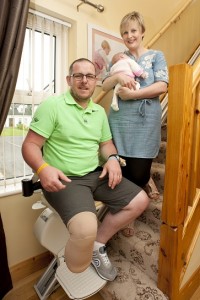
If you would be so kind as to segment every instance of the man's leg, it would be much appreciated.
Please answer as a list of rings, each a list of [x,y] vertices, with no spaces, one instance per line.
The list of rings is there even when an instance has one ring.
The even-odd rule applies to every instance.
[[[117,275],[116,269],[112,265],[107,255],[105,245],[112,236],[122,228],[128,224],[136,219],[147,207],[149,203],[149,199],[146,193],[142,189],[127,205],[117,212],[115,213],[108,212],[99,226],[97,233],[97,237],[94,246],[93,256],[92,263],[96,269],[97,272],[101,277],[111,281],[114,280]]]
[[[94,176],[74,177],[71,183],[67,187],[67,188],[55,193],[48,192],[44,191],[44,195],[49,203],[58,213],[66,225],[70,235],[65,248],[65,260],[68,267],[71,272],[78,273],[83,272],[90,265],[92,257],[94,241],[96,240],[97,228],[97,221],[96,210],[93,195],[91,192],[91,186],[93,186],[93,181],[96,181],[96,176]]]
[[[65,252],[65,260],[68,267],[71,272],[78,273],[83,272],[91,264],[93,249],[94,242],[96,238],[97,228],[97,218],[95,214],[91,212],[82,212],[77,214],[68,221],[67,227],[70,234],[70,237],[66,245]]]
[[[128,205],[118,212],[114,214],[108,212],[102,222],[99,226],[97,233],[97,236],[96,241],[97,241],[103,244],[106,244],[111,237],[122,228],[128,224],[133,221],[139,216],[141,215],[144,210],[148,207],[149,203],[149,199],[147,195],[144,191],[140,191],[129,203]]]

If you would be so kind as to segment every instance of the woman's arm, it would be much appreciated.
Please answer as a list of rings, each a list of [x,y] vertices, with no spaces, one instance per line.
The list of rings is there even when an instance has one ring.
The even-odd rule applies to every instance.
[[[130,88],[125,87],[121,87],[119,88],[117,93],[122,100],[145,99],[150,98],[148,99],[154,98],[159,96],[167,91],[167,83],[162,81],[160,81],[155,83],[154,83],[151,85],[138,90],[128,89]]]
[[[132,79],[131,77],[126,75],[122,73],[119,73],[115,74],[106,78],[103,83],[102,87],[103,91],[108,91],[114,88],[117,84],[118,83],[122,86],[131,89],[135,89],[136,87],[136,82],[133,77]]]

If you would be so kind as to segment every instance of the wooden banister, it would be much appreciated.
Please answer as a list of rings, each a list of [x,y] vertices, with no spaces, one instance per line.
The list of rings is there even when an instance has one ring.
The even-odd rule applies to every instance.
[[[168,114],[167,125],[168,131],[164,191],[162,213],[162,219],[163,223],[161,227],[159,263],[158,287],[169,296],[170,300],[181,300],[186,290],[190,285],[190,278],[188,284],[181,288],[181,284],[188,265],[196,242],[200,234],[200,222],[199,218],[200,212],[200,177],[199,173],[200,165],[200,65],[200,59],[193,66],[186,64],[175,65],[170,67],[170,77],[168,96]],[[199,275],[199,270],[195,276],[191,277],[197,287],[198,282],[196,279]]]
[[[191,139],[191,116],[193,112],[191,104],[192,102],[192,96],[191,92],[192,86],[192,67],[186,64],[183,64],[170,67],[170,76],[168,96],[168,120],[167,122],[168,134],[167,159],[166,160],[164,198],[167,200],[163,202],[162,218],[163,222],[171,226],[177,226],[182,223],[187,212],[186,208],[188,199],[188,178],[190,154],[190,147],[189,143]],[[170,200],[173,194],[173,201]]]

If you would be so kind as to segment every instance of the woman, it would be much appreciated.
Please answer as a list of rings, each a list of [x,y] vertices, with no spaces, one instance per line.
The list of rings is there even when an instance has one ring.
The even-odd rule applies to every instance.
[[[156,50],[148,49],[143,46],[143,40],[145,32],[145,27],[143,19],[140,13],[134,11],[126,15],[122,20],[120,26],[120,32],[125,45],[129,49],[124,53],[140,65],[148,75],[145,79],[138,77],[136,79],[140,84],[140,89],[136,89],[136,81],[132,78],[122,73],[115,74],[106,78],[103,83],[103,90],[107,91],[113,88],[119,83],[122,86],[117,90],[118,98],[119,111],[110,110],[109,117],[109,121],[114,141],[120,156],[126,160],[126,167],[121,168],[124,176],[146,190],[151,198],[156,198],[150,181],[150,172],[153,158],[157,156],[160,147],[161,131],[161,108],[159,96],[167,91],[168,79],[168,71],[166,61],[162,52]]]

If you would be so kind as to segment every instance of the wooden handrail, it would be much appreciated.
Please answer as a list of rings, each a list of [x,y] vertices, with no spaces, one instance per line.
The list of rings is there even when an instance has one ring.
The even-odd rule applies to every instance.
[[[200,56],[196,61],[193,67],[193,90],[197,88],[196,87],[200,80]]]
[[[108,92],[109,91],[104,91],[102,90],[98,95],[98,96],[93,99],[93,102],[97,103],[101,102],[101,101]]]
[[[160,38],[163,34],[172,24],[176,22],[176,21],[185,10],[193,1],[194,0],[188,0],[183,6],[170,20],[171,21],[168,21],[166,25],[164,25],[162,29],[152,38],[150,42],[146,44],[146,47],[149,48]]]

